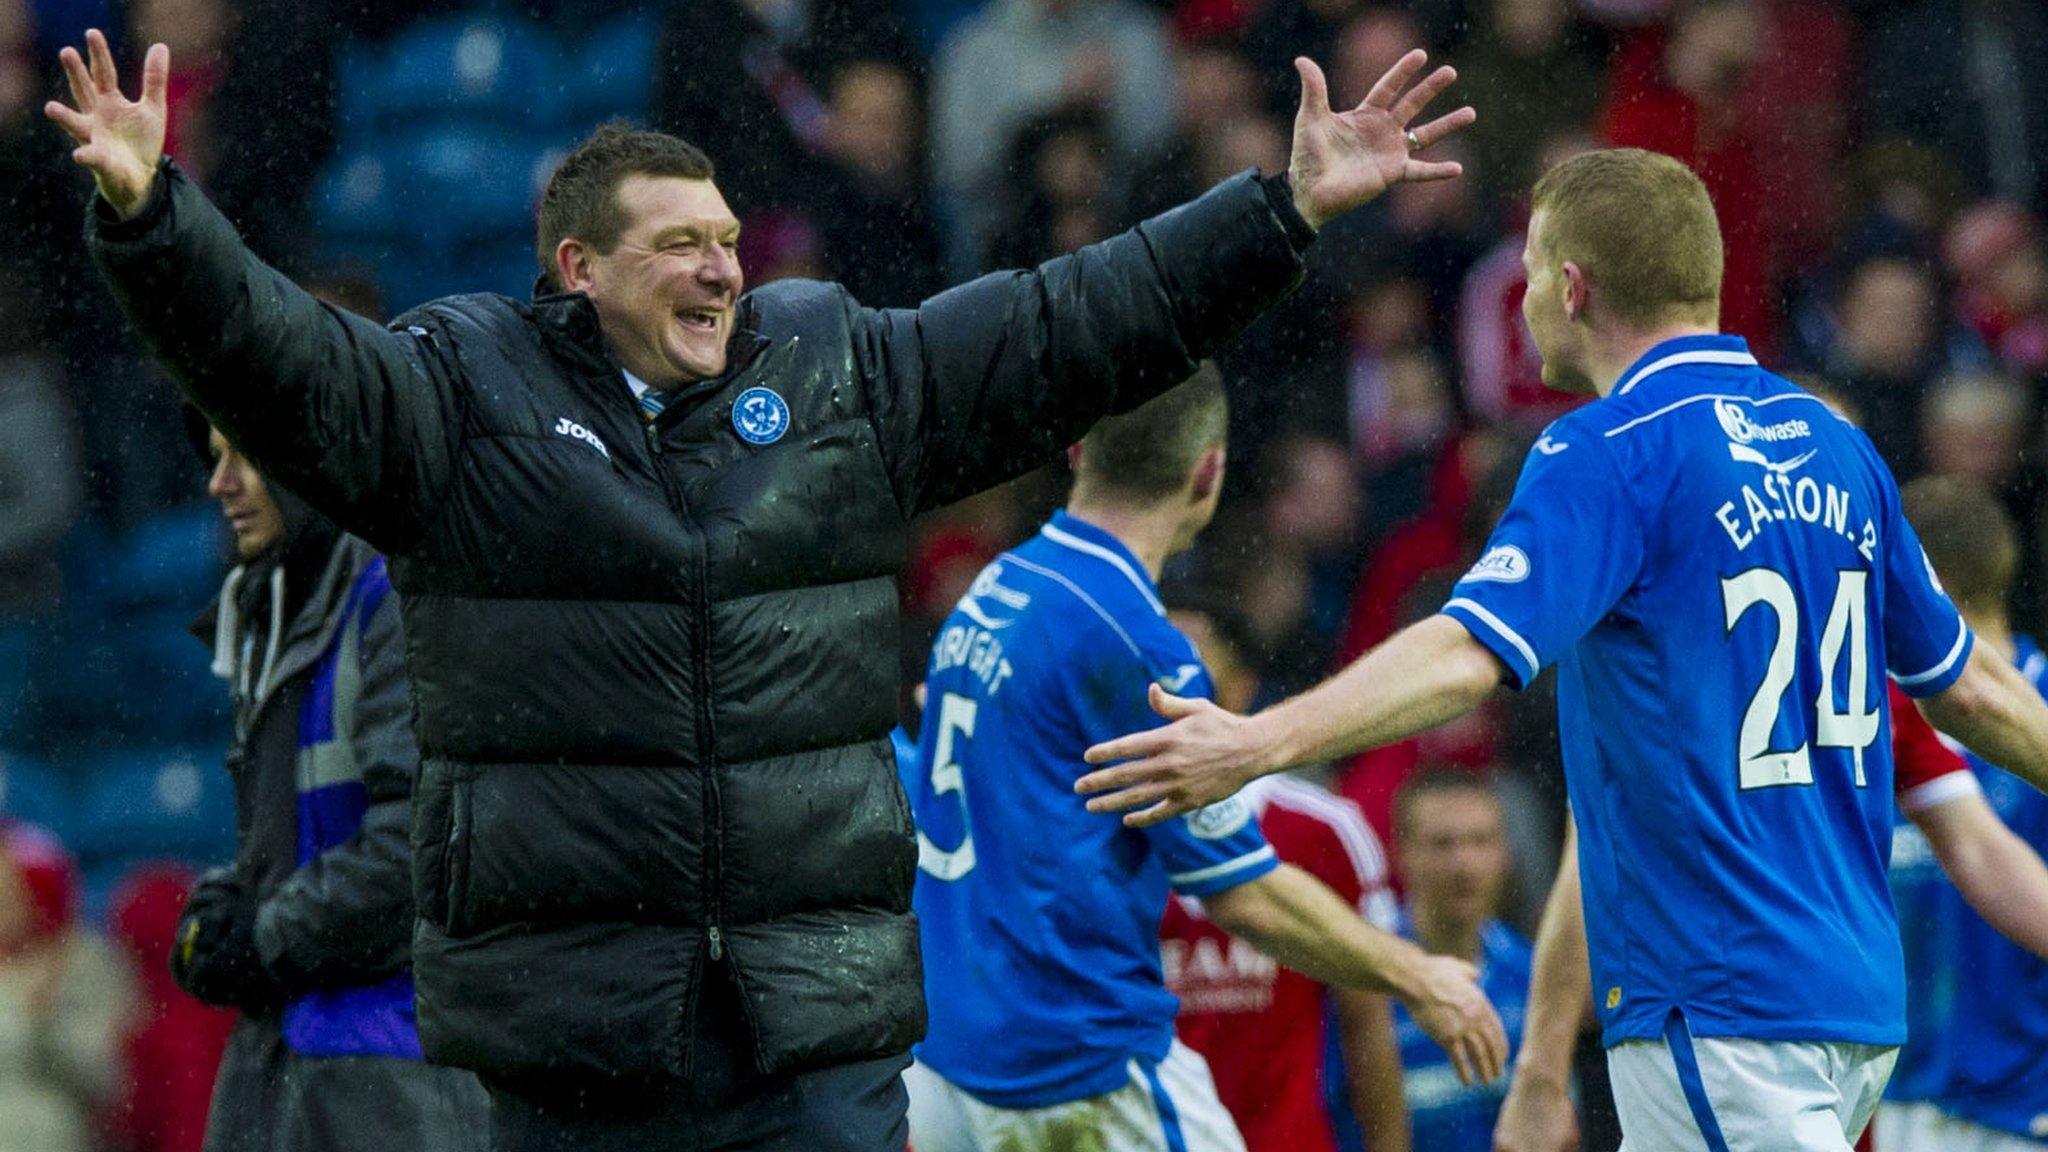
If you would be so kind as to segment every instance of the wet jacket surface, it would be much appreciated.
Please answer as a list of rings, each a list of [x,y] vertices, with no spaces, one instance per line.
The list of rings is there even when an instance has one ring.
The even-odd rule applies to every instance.
[[[762,1070],[775,1073],[904,1051],[924,1029],[916,924],[908,909],[916,846],[886,737],[895,720],[895,585],[909,517],[1041,466],[1104,414],[1129,409],[1176,383],[1297,281],[1309,236],[1280,184],[1246,175],[1134,230],[1031,271],[985,276],[908,310],[866,310],[836,285],[782,280],[742,298],[726,373],[679,389],[657,422],[644,423],[582,295],[449,297],[403,315],[387,330],[318,303],[254,258],[198,191],[167,164],[154,201],[131,222],[93,215],[91,251],[121,304],[200,408],[269,474],[385,553],[403,611],[423,770],[412,829],[419,921],[414,941],[420,1029],[429,1057],[513,1079],[567,1071],[633,1078],[681,1077],[705,960],[726,962]]]

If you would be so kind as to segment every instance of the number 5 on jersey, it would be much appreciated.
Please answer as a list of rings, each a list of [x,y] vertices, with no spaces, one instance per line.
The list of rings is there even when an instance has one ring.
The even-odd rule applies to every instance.
[[[952,850],[940,849],[921,828],[917,832],[919,869],[940,880],[957,880],[972,870],[977,862],[967,808],[963,774],[955,755],[955,740],[973,737],[978,706],[975,700],[953,693],[945,693],[942,698],[930,779],[935,796],[942,797],[952,791],[960,794],[963,833],[960,845]]]
[[[1745,711],[1738,739],[1739,783],[1744,790],[1785,785],[1809,785],[1814,782],[1807,743],[1788,751],[1771,751],[1770,739],[1796,671],[1800,604],[1788,579],[1770,568],[1755,568],[1722,580],[1726,627],[1731,637],[1738,622],[1753,606],[1764,605],[1773,612],[1777,626],[1764,676]],[[1819,661],[1821,676],[1812,732],[1818,746],[1849,749],[1853,755],[1855,785],[1865,787],[1864,751],[1877,740],[1881,716],[1870,703],[1867,605],[1869,573],[1861,570],[1840,570],[1836,592],[1820,642]],[[1846,647],[1848,661],[1847,712],[1835,709],[1835,676]]]

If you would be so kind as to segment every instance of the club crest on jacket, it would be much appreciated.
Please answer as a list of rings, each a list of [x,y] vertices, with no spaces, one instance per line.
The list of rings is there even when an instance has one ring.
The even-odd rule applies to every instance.
[[[780,439],[788,429],[790,418],[789,406],[777,392],[765,387],[753,387],[742,393],[735,402],[732,415],[733,427],[742,438],[753,444],[762,445],[770,444]]]

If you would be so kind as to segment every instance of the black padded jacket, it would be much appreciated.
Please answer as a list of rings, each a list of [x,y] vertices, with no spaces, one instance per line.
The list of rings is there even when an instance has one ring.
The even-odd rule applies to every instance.
[[[89,248],[118,301],[194,402],[269,475],[385,554],[402,605],[422,767],[413,821],[419,1027],[430,1058],[510,1079],[586,1074],[649,1080],[680,1076],[707,958],[728,964],[761,1069],[773,1074],[904,1051],[925,1025],[916,926],[909,909],[916,845],[886,736],[895,718],[895,575],[912,515],[1000,483],[1048,461],[1104,414],[1129,409],[1177,382],[1297,283],[1310,233],[1280,182],[1246,174],[1138,228],[1035,269],[982,277],[908,310],[867,310],[834,284],[782,280],[742,298],[727,372],[681,389],[656,423],[643,422],[585,296],[461,296],[430,303],[383,328],[319,303],[255,258],[199,192],[167,162],[150,205],[124,223],[97,204],[88,225]]]

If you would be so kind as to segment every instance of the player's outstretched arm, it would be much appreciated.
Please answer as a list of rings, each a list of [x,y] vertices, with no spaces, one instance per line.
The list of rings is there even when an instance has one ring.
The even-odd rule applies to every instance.
[[[1477,983],[1477,970],[1463,960],[1427,953],[1405,939],[1371,926],[1317,877],[1285,863],[1271,873],[1203,899],[1205,912],[1219,927],[1247,941],[1278,962],[1327,985],[1390,993],[1402,1000],[1422,1029],[1448,1051],[1462,1080],[1469,1084],[1497,1079],[1508,1057],[1505,1033],[1495,1009]]]
[[[1384,994],[1340,988],[1332,990],[1331,1003],[1344,1056],[1347,1096],[1362,1137],[1362,1145],[1373,1152],[1412,1152],[1411,1123],[1403,1087],[1403,1068],[1389,1000]]]
[[[1568,825],[1559,871],[1541,919],[1535,945],[1531,990],[1509,1093],[1496,1122],[1494,1152],[1574,1152],[1580,1146],[1575,1111],[1569,1094],[1571,1058],[1590,993],[1590,977],[1578,865],[1575,826]]]
[[[1252,779],[1303,764],[1330,760],[1396,741],[1468,713],[1501,683],[1505,670],[1497,658],[1454,618],[1437,615],[1404,629],[1314,689],[1250,717],[1241,717],[1204,700],[1175,697],[1155,685],[1150,692],[1154,709],[1173,723],[1096,745],[1085,753],[1089,764],[1129,761],[1090,773],[1077,781],[1076,791],[1089,796],[1088,810],[1102,812],[1142,809],[1125,816],[1127,825],[1148,826],[1228,797]]]
[[[1975,644],[1963,673],[1946,691],[1918,701],[1925,716],[1939,729],[1957,738],[1982,758],[2025,779],[2037,789],[2048,793],[2048,703],[2015,667],[1985,644]]]
[[[1940,865],[1974,910],[2004,936],[2039,956],[2048,958],[2048,868],[2033,848],[2006,826],[1978,791],[1972,790],[1930,807],[1907,813],[1927,838]]]
[[[400,550],[430,515],[452,466],[452,410],[437,356],[416,340],[317,301],[250,253],[226,219],[163,156],[169,52],[161,43],[148,51],[139,99],[125,97],[104,34],[90,30],[85,57],[69,46],[59,53],[73,103],[50,102],[44,110],[74,141],[73,159],[93,174],[98,191],[88,228],[89,252],[121,308],[197,406],[266,473],[341,525],[387,551]]]

